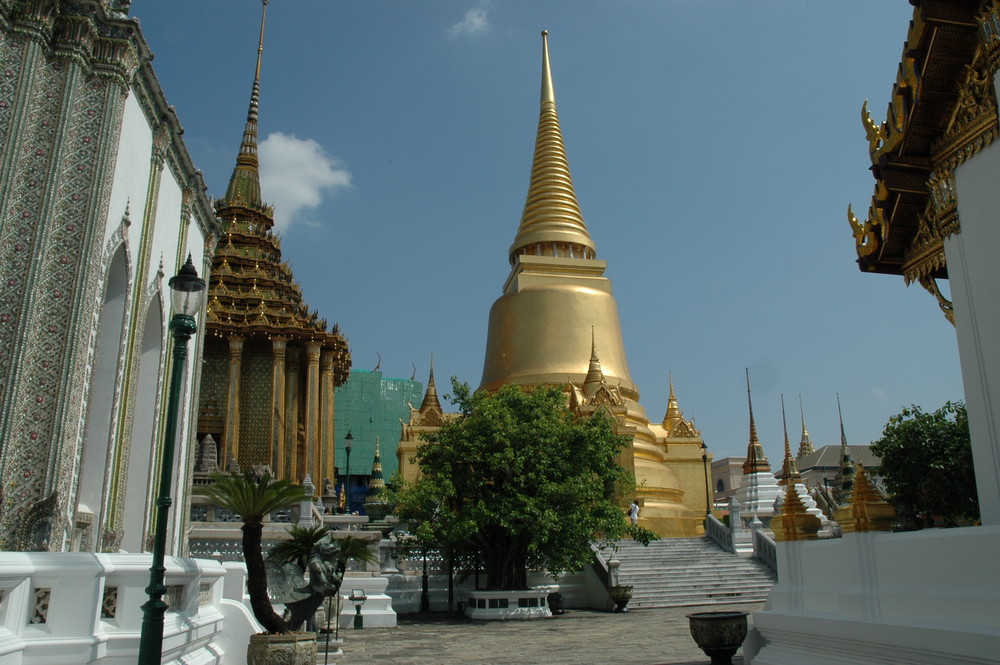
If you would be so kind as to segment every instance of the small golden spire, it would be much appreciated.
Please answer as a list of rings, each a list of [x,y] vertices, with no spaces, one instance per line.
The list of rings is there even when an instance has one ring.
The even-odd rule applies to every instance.
[[[782,393],[781,401],[784,435],[784,459],[783,463],[781,484],[786,486],[786,493],[796,493],[795,485],[801,478],[795,460],[792,456],[788,437],[787,422]]]
[[[770,472],[771,469],[758,438],[753,414],[749,380],[749,373],[747,367],[746,372],[750,427],[750,433],[746,460],[743,465],[743,475],[759,472]]]
[[[683,417],[675,395],[674,386],[672,380],[672,372],[668,372],[669,391],[667,409],[664,417],[662,423],[665,429],[671,432],[673,428]]]
[[[432,353],[431,357],[429,377],[424,397],[421,405],[419,411],[424,412],[430,408],[435,408],[441,411],[441,405],[436,391],[436,387],[434,375],[434,357]]]
[[[820,518],[808,512],[794,488],[786,493],[786,498],[780,513],[774,515],[770,521],[769,526],[773,532],[776,541],[791,541],[813,539],[817,538],[817,534],[821,526]]]
[[[561,251],[576,258],[596,258],[596,252],[594,244],[588,232],[575,194],[557,113],[548,51],[547,32],[543,30],[542,72],[540,114],[529,188],[519,228],[509,252],[511,265],[517,255],[523,253],[551,255]]]
[[[806,427],[804,416],[804,407],[803,409],[801,394],[799,394],[800,408],[802,431],[801,437],[797,454],[797,457],[801,457],[807,454],[815,452],[815,450]]]
[[[872,485],[863,467],[860,463],[856,465],[853,490],[849,503],[842,506],[835,511],[835,520],[840,523],[845,533],[857,532],[884,531],[891,530],[891,525],[896,516],[895,509],[881,498]]]
[[[584,392],[587,397],[592,397],[599,387],[605,380],[602,368],[596,350],[596,340],[594,328],[592,325],[592,349],[588,372],[584,381]]]

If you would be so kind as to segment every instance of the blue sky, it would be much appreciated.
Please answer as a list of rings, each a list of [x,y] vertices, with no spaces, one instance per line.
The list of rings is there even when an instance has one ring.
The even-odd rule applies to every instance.
[[[372,369],[380,352],[384,375],[425,380],[432,352],[440,385],[451,375],[478,386],[482,368],[488,312],[508,273],[507,249],[515,234],[526,194],[538,113],[541,31],[547,28],[559,115],[579,202],[618,301],[630,368],[651,420],[662,418],[671,371],[682,411],[698,425],[715,457],[744,454],[748,435],[744,367],[749,367],[758,433],[773,466],[779,467],[782,443],[780,394],[784,393],[793,447],[799,439],[799,393],[814,443],[839,443],[836,394],[840,393],[849,443],[876,440],[889,416],[913,402],[931,409],[963,396],[954,331],[928,293],[898,277],[860,274],[845,210],[867,211],[874,185],[859,111],[866,98],[875,120],[883,120],[912,8],[905,0],[778,1],[694,0],[424,0],[270,0],[264,50],[260,119],[264,197],[277,206],[285,253],[310,305],[347,333],[356,367]],[[223,196],[239,145],[252,82],[261,6],[259,0],[138,0],[131,5],[155,54],[154,66],[169,102],[176,106],[190,152],[215,196]]]

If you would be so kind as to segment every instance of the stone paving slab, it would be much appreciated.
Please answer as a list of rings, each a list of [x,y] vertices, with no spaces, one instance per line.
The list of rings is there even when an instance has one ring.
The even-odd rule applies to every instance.
[[[336,659],[331,655],[327,662],[340,665],[550,665],[704,665],[711,661],[695,644],[690,635],[686,614],[699,611],[742,610],[752,613],[763,608],[761,603],[636,610],[620,614],[585,610],[569,610],[563,615],[541,620],[521,621],[477,621],[440,614],[400,616],[397,627],[340,630],[344,654]],[[734,659],[734,663],[742,663],[742,650]],[[317,663],[325,662],[321,652]]]

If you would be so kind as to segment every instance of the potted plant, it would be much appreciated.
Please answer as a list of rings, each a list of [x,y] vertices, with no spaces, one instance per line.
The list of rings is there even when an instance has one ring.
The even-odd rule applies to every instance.
[[[247,659],[250,665],[263,665],[274,662],[288,663],[292,665],[314,665],[316,656],[315,633],[292,633],[288,624],[274,610],[269,599],[265,563],[261,547],[264,519],[273,512],[311,499],[310,493],[286,480],[272,480],[268,472],[257,475],[244,471],[241,475],[213,474],[214,484],[204,489],[204,496],[216,505],[242,517],[242,550],[247,569],[247,589],[253,614],[267,632],[251,636]]]
[[[626,612],[626,606],[633,596],[633,585],[613,585],[608,587],[608,592],[615,605],[613,612]]]

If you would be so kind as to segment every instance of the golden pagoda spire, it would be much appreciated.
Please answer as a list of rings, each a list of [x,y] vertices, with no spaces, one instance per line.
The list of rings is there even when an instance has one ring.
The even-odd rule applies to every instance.
[[[419,411],[423,413],[426,409],[434,407],[440,410],[441,406],[436,390],[434,374],[434,359],[432,353],[431,360],[429,377],[424,397],[421,405]]]
[[[519,228],[509,253],[512,266],[518,254],[533,254],[579,258],[596,258],[596,249],[587,229],[575,194],[558,118],[548,52],[547,31],[543,31],[542,73],[540,114],[529,188]]]
[[[241,205],[253,208],[262,208],[262,200],[259,178],[258,145],[258,117],[260,82],[260,76],[267,5],[270,0],[262,0],[262,15],[255,73],[247,118],[240,150],[235,167],[226,192],[225,201],[226,205]]]
[[[587,397],[591,397],[605,380],[602,368],[596,350],[596,338],[594,329],[592,325],[592,345],[591,356],[589,364],[588,372],[584,381],[584,392]]]
[[[749,440],[746,460],[743,465],[743,474],[746,475],[758,472],[770,472],[771,468],[765,456],[757,434],[752,407],[748,369],[746,369],[746,378],[748,397],[750,428]]]
[[[797,457],[801,457],[816,451],[811,441],[810,436],[807,430],[804,415],[804,409],[802,403],[801,394],[799,395],[801,420],[802,428],[802,432],[798,450]]]
[[[789,492],[795,492],[794,486],[801,478],[796,463],[795,459],[791,454],[784,403],[782,393],[781,398],[782,413],[784,433],[784,458],[782,470],[782,478],[781,483],[787,486]]]
[[[672,431],[674,426],[683,418],[675,395],[674,386],[672,380],[672,372],[668,372],[669,390],[667,409],[662,422],[664,428],[668,431]]]

